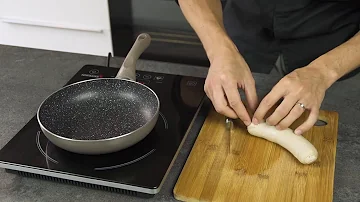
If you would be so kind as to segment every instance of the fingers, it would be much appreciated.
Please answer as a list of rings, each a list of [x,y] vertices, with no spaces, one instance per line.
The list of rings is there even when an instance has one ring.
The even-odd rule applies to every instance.
[[[285,95],[284,88],[278,88],[275,86],[263,99],[254,114],[253,120],[252,120],[254,124],[258,124],[261,121],[263,121],[264,117],[270,108]]]
[[[266,121],[268,124],[273,126],[278,124],[284,117],[287,117],[292,116],[288,113],[291,111],[298,100],[295,97],[291,96],[286,96],[284,100],[281,103],[275,110],[267,119]],[[297,115],[296,113],[295,115]],[[291,117],[290,118],[291,120]]]
[[[249,116],[245,107],[241,100],[241,98],[238,90],[238,86],[236,82],[226,82],[228,83],[224,84],[224,89],[229,105],[236,113],[239,118],[243,121],[246,126],[248,126],[251,122],[250,116]]]
[[[294,133],[298,135],[300,135],[307,131],[312,127],[313,127],[316,122],[318,118],[319,112],[319,108],[317,107],[313,107],[311,110],[311,111],[307,120],[301,125],[296,129]]]
[[[288,115],[284,119],[280,121],[276,127],[277,129],[282,130],[290,127],[291,124],[302,115],[305,110],[297,104],[292,108],[292,109]]]
[[[211,98],[210,98],[214,106],[215,110],[219,113],[224,115],[230,118],[234,118],[234,119],[238,117],[234,110],[229,107],[227,103],[228,103],[225,96],[223,89],[221,85],[214,85],[212,89],[212,94]]]
[[[253,113],[254,113],[258,105],[258,99],[256,91],[255,83],[254,81],[252,82],[248,82],[245,86],[245,93],[248,104],[252,114]]]

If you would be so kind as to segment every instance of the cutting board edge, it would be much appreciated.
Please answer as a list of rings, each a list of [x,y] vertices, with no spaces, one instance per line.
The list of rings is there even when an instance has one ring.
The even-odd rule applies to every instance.
[[[174,189],[173,187],[172,191],[174,198],[180,201],[188,201],[190,200],[184,197],[182,197],[178,194],[177,194],[179,183],[180,179],[181,181],[182,175],[185,173],[183,172],[187,167],[188,161],[191,156],[192,156],[193,152],[195,149],[196,144],[198,144],[197,141],[197,140],[203,129],[203,127],[201,127],[201,128],[198,135],[197,135],[193,145],[187,156],[185,160],[184,166],[181,169],[175,184]],[[197,200],[189,198],[191,199],[190,201],[197,201]],[[210,108],[209,111],[211,110]]]
[[[177,194],[173,191],[174,198],[179,201],[185,201],[183,202],[188,201],[186,202],[191,201],[197,201],[197,200],[193,198],[189,198],[183,197]]]
[[[331,169],[332,169],[332,173],[331,173],[333,177],[330,184],[331,184],[332,193],[333,193],[330,198],[330,202],[332,202],[334,199],[335,180],[336,162],[337,152],[338,136],[339,126],[338,121],[340,117],[340,116],[339,112],[335,111],[326,111],[331,114],[330,115],[334,116],[334,122],[336,123],[335,132],[334,145],[335,143],[333,158],[334,163]]]

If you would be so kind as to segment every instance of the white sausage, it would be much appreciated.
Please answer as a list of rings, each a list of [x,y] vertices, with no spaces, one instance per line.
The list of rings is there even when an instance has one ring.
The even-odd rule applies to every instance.
[[[277,144],[281,146],[287,150],[303,164],[309,164],[314,162],[318,158],[318,153],[315,147],[305,138],[301,135],[296,135],[291,129],[279,130],[276,129],[275,126],[271,126],[265,123],[261,123],[257,125],[251,124],[246,128],[251,135],[259,137],[267,140]]]

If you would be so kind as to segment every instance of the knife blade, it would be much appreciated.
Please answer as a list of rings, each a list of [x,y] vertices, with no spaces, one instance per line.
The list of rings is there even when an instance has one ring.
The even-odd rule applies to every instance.
[[[226,117],[225,121],[227,133],[227,137],[226,137],[228,141],[227,140],[228,146],[228,151],[230,155],[231,151],[231,138],[233,127],[233,120],[230,118]]]

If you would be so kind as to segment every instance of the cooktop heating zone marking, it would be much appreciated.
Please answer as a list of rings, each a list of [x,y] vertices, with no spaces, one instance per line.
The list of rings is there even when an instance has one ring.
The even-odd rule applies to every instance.
[[[164,115],[160,112],[159,113],[162,118],[164,122],[165,129],[168,129],[168,123]]]
[[[55,160],[46,154],[48,153],[44,151],[41,146],[40,141],[40,136],[42,133],[43,132],[39,131],[38,130],[36,138],[36,142],[38,149],[43,156],[45,157],[47,162],[49,161],[47,160],[49,160],[54,163],[57,164],[58,164],[58,161]],[[48,143],[47,141],[46,149],[47,151],[47,147]]]
[[[107,170],[114,169],[126,166],[132,164],[141,160],[145,158],[154,152],[157,149],[153,149],[149,151],[149,152],[142,156],[131,161],[117,165],[105,167],[95,168],[93,169],[96,170],[100,171],[103,170]]]
[[[104,167],[94,168],[94,170],[108,170],[123,167],[137,162],[145,158],[157,150],[156,149],[152,149],[147,153],[133,160],[120,164],[117,165]],[[43,132],[39,131],[38,130],[36,138],[36,142],[38,149],[42,155],[46,158],[47,165],[49,168],[49,165],[48,160],[56,164],[58,164],[58,161],[55,160],[48,155],[47,154],[47,150],[49,142],[49,140],[47,141],[46,146],[46,153],[41,146],[40,140],[40,136],[42,133]]]

